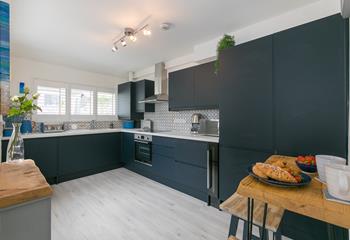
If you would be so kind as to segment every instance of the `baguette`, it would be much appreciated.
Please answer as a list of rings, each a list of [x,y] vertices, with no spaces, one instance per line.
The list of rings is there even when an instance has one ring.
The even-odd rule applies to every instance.
[[[258,176],[264,179],[268,179],[268,176],[259,169],[257,165],[254,165],[252,169],[253,173]]]
[[[256,163],[255,167],[261,172],[270,178],[278,181],[292,183],[297,183],[297,181],[295,177],[287,171],[277,166],[272,165],[270,164],[260,163]]]

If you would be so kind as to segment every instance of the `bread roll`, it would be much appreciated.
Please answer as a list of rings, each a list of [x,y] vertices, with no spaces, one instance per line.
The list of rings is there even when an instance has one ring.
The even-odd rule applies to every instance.
[[[258,176],[265,179],[268,179],[268,176],[261,171],[259,169],[255,164],[252,169],[253,173]]]
[[[256,163],[255,167],[261,172],[264,174],[268,177],[275,180],[283,182],[296,183],[297,183],[297,181],[292,174],[291,175],[288,171],[284,170],[281,168],[280,167],[269,164],[261,163]]]

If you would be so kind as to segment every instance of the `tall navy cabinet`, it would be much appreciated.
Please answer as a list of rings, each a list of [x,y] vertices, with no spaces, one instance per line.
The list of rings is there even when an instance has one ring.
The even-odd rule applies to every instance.
[[[224,201],[235,191],[241,179],[246,176],[247,167],[255,162],[266,160],[269,155],[276,154],[296,156],[302,154],[329,154],[338,156],[347,157],[348,89],[348,22],[339,15],[335,15],[227,49],[221,54],[219,75],[220,91],[219,105],[220,109],[220,174],[219,188],[220,200]],[[286,211],[281,226],[283,234],[293,239],[310,240],[327,239],[327,228],[326,223]],[[337,239],[343,239],[347,235],[346,231],[336,231]]]
[[[346,55],[348,51],[346,38],[348,34],[347,27],[344,20],[337,15],[279,33],[274,36],[274,65],[276,121],[276,148],[278,153],[291,155],[304,154],[328,154],[346,157],[347,141],[347,68]]]

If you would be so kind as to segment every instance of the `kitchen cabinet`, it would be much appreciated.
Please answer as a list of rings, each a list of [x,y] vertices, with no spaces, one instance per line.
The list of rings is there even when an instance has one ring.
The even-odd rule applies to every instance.
[[[58,166],[58,142],[57,138],[40,138],[36,139],[24,139],[25,153],[25,158],[34,160],[35,163],[38,167],[49,183],[52,184],[57,182]],[[8,144],[8,140],[4,140],[6,141],[2,141],[2,161],[6,161],[6,153]]]
[[[272,83],[272,36],[266,37],[233,47],[224,51],[220,56],[220,67],[219,71],[220,79],[220,144],[225,147],[243,148],[252,150],[272,152],[274,148],[273,135],[273,96],[272,92],[273,88]]]
[[[194,90],[195,86],[194,77],[194,68],[188,68],[186,69],[169,73],[169,110],[172,111],[191,109],[195,103]]]
[[[307,154],[327,154],[347,157],[347,112],[348,80],[347,75],[348,63],[346,54],[348,47],[348,26],[340,15],[336,15],[300,26],[274,35],[274,64],[276,123],[276,148],[278,153],[290,155]]]
[[[200,109],[215,109],[219,108],[219,78],[217,74],[215,74],[214,62],[211,62],[203,64],[194,67],[195,93],[195,103],[194,107]]]
[[[138,113],[136,110],[136,86],[135,82],[125,82],[127,83],[119,84],[118,87],[118,118],[122,120],[138,120],[143,119],[143,113]]]
[[[189,68],[169,73],[169,110],[172,111],[188,110],[203,109],[213,109],[218,108],[218,98],[219,94],[218,77],[215,73],[214,62],[210,62],[208,63]]]
[[[59,182],[65,181],[84,176],[116,168],[121,166],[120,152],[121,141],[119,133],[109,133],[111,134],[82,135],[62,137],[58,138],[58,154],[59,158],[58,173],[58,178]]]
[[[154,103],[139,103],[139,101],[141,101],[148,97],[150,97],[154,95],[154,81],[148,80],[141,80],[136,82],[135,83],[135,88],[136,94],[135,92],[136,102],[136,112],[139,113],[149,112],[153,112],[155,111],[155,107]]]
[[[236,190],[240,182],[243,178],[247,176],[247,168],[256,162],[262,162],[266,160],[271,154],[270,153],[239,149],[235,148],[220,147],[219,150],[220,151],[219,174],[219,200],[224,201],[230,197]]]
[[[134,134],[132,133],[122,133],[121,142],[121,156],[122,161],[125,165],[127,167],[133,163],[134,159]]]

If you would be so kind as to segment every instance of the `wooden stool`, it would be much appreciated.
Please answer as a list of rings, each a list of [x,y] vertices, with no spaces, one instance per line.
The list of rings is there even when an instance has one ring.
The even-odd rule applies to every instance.
[[[237,229],[239,219],[243,220],[245,223],[243,228],[247,228],[247,198],[243,197],[236,193],[220,205],[220,209],[231,214],[237,218],[231,220],[231,228]],[[282,219],[284,213],[284,209],[270,205],[269,204],[267,211],[266,225],[265,226],[267,230],[273,232],[273,238],[277,240],[281,239],[281,234],[279,230],[279,225]],[[254,209],[254,216],[253,221],[254,225],[258,226],[260,231],[260,236],[262,232],[264,209],[265,203],[255,200]],[[246,239],[246,231],[243,232],[244,239]]]

